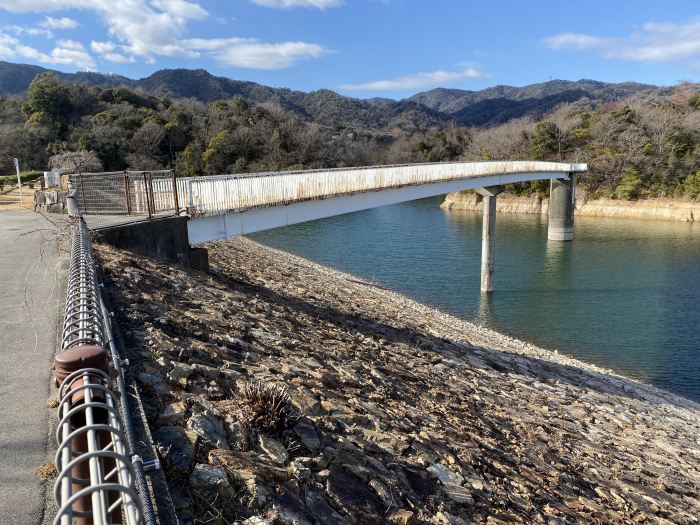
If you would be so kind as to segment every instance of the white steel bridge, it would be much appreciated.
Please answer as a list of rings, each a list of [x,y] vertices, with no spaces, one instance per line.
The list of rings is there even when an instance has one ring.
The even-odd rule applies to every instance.
[[[484,198],[484,229],[482,271],[482,289],[489,292],[492,288],[495,211],[496,197],[506,184],[535,180],[551,180],[551,190],[549,238],[555,240],[572,240],[575,174],[587,171],[587,165],[534,161],[491,161],[487,162],[452,162],[398,165],[176,178],[174,172],[123,172],[72,176],[71,180],[79,193],[78,203],[89,225],[94,229],[146,219],[186,213],[190,217],[187,227],[190,244],[198,244],[361,210],[439,195],[461,190],[476,189]]]

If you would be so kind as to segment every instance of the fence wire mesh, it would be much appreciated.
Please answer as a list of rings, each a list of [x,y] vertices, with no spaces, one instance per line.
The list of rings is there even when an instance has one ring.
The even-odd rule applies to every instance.
[[[132,171],[74,174],[70,175],[71,186],[78,190],[78,205],[87,224],[92,229],[97,229],[150,219],[170,216],[179,214],[177,188],[174,171],[170,170],[158,171]]]

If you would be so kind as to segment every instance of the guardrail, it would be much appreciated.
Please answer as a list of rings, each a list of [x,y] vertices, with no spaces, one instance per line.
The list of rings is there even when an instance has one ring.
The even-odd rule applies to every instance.
[[[77,203],[83,216],[91,228],[101,228],[167,216],[178,215],[180,211],[174,170],[136,171],[126,171],[115,172],[70,174],[69,179],[73,187],[79,191]]]
[[[344,195],[491,175],[526,173],[561,173],[585,171],[586,165],[535,161],[491,161],[487,162],[452,162],[411,164],[278,172],[236,175],[223,175],[176,179],[180,209],[186,209],[193,216],[251,209]]]
[[[586,170],[586,165],[537,161],[510,161],[464,162],[450,162],[359,167],[176,178],[174,170],[91,173],[70,175],[70,180],[80,192],[80,208],[92,228],[98,228],[179,214],[185,210],[193,217],[281,205],[352,194],[486,176],[514,174],[542,174],[542,178]]]
[[[126,389],[122,377],[122,362],[114,346],[109,319],[99,288],[90,232],[79,214],[73,190],[69,195],[68,202],[73,231],[73,241],[61,351],[55,355],[54,368],[55,382],[60,383],[59,422],[56,434],[58,445],[55,461],[58,474],[53,491],[59,508],[53,523],[57,525],[126,523],[130,525],[155,523],[153,508],[143,472],[143,466],[139,456],[133,454],[135,448],[126,410]],[[126,438],[109,368],[110,355],[115,369],[127,433]]]

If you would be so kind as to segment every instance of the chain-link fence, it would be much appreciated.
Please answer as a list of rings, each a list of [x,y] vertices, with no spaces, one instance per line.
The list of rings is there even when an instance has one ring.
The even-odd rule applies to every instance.
[[[78,204],[86,222],[91,229],[96,229],[160,217],[164,217],[179,214],[177,187],[174,170],[160,170],[158,171],[131,171],[75,174],[70,175],[71,186],[78,191]]]

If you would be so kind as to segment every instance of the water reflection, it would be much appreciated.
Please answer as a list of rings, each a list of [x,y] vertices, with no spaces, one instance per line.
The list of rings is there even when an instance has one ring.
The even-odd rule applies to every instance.
[[[492,294],[482,293],[480,294],[478,312],[475,321],[478,325],[490,326],[492,317],[491,312],[491,308],[493,303],[493,299]]]
[[[429,199],[346,215],[257,234],[252,238],[368,279],[375,278],[383,284],[442,310],[548,348],[554,348],[700,400],[700,223],[689,223],[576,217],[574,242],[547,241],[547,219],[538,215],[498,214],[496,228],[494,292],[488,296],[480,294],[481,216],[479,212],[447,212],[439,208],[440,199]]]

